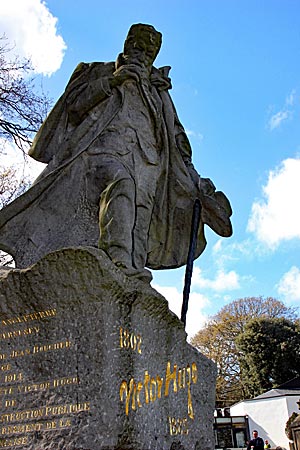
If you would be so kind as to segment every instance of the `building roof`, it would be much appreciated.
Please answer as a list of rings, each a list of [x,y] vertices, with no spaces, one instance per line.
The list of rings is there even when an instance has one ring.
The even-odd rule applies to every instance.
[[[274,389],[272,389],[254,398],[254,400],[267,398],[296,395],[300,397],[300,377],[295,377],[295,378],[284,383]]]
[[[296,396],[300,397],[300,388],[296,389],[281,389],[277,388],[266,392],[260,395],[255,397],[251,400],[257,400],[261,399],[277,397],[288,396]]]
[[[288,396],[298,396],[300,401],[300,377],[295,377],[295,378],[279,386],[251,399],[247,399],[237,402],[234,406],[240,403],[246,402],[250,402],[256,400],[279,397]]]

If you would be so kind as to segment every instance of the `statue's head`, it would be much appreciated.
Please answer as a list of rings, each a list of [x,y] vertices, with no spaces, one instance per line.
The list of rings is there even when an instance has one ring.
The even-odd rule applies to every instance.
[[[135,24],[131,26],[124,44],[124,48],[123,55],[131,57],[141,56],[144,58],[143,62],[147,65],[152,65],[160,49],[162,41],[162,34],[156,30],[153,26],[144,24]]]

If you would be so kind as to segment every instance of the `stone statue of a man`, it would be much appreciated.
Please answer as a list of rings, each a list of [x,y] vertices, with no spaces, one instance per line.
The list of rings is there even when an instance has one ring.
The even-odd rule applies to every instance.
[[[162,37],[151,25],[137,24],[130,28],[123,50],[116,62],[80,64],[73,73],[64,93],[51,112],[35,138],[30,154],[35,159],[49,164],[29,190],[0,213],[0,247],[14,256],[18,267],[27,267],[48,252],[70,246],[90,246],[99,247],[107,253],[111,260],[127,274],[151,279],[150,273],[145,268],[161,269],[178,267],[186,263],[193,205],[196,198],[200,199],[203,208],[196,257],[200,255],[206,244],[202,227],[206,223],[221,236],[230,236],[232,232],[230,220],[231,210],[227,198],[220,192],[216,192],[213,183],[208,179],[201,179],[192,165],[190,144],[179,120],[168,91],[171,87],[169,67],[155,68],[153,63],[160,49]]]

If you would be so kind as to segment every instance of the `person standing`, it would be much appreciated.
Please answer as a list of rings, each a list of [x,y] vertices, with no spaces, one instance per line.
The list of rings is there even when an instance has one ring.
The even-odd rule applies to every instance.
[[[257,430],[253,430],[252,434],[253,438],[249,441],[247,448],[247,450],[264,450],[264,442],[262,438],[258,436],[258,432]]]

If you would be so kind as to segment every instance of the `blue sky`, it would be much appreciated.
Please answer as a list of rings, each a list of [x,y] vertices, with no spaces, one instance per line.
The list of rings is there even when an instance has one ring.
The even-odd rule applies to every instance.
[[[299,206],[300,180],[300,6],[299,0],[222,0],[150,1],[54,0],[11,0],[0,4],[0,27],[15,44],[17,53],[32,56],[37,76],[41,77],[44,88],[54,100],[58,99],[76,65],[81,61],[113,61],[121,49],[130,24],[140,22],[152,24],[163,33],[163,45],[155,66],[170,65],[173,88],[171,92],[179,116],[189,136],[193,150],[193,162],[200,174],[213,180],[218,189],[223,190],[230,199],[234,213],[232,218],[234,233],[232,238],[221,239],[208,229],[206,233],[208,244],[204,254],[195,262],[190,305],[187,320],[187,332],[192,335],[203,325],[208,315],[214,314],[225,304],[235,299],[250,296],[273,296],[292,306],[300,306],[300,210]],[[153,273],[154,277],[153,285],[167,297],[171,308],[180,315],[184,269]]]

